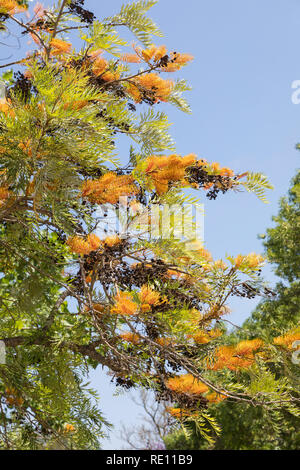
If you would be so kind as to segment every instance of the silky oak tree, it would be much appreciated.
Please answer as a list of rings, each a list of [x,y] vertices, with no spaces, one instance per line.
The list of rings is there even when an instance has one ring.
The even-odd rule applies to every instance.
[[[0,191],[1,313],[0,338],[6,348],[6,362],[0,365],[0,419],[1,447],[7,449],[61,448],[98,449],[107,424],[96,403],[97,396],[85,381],[90,367],[108,367],[117,386],[128,388],[137,387],[154,390],[157,398],[175,404],[169,408],[170,419],[183,426],[190,420],[196,423],[198,431],[210,441],[221,431],[209,408],[217,401],[226,400],[252,406],[259,404],[274,416],[283,411],[299,415],[299,400],[289,375],[278,379],[267,366],[280,355],[279,347],[258,337],[222,345],[231,296],[253,297],[273,295],[259,278],[264,258],[254,253],[215,261],[193,233],[193,217],[186,217],[183,236],[176,236],[182,217],[181,207],[198,203],[192,192],[203,191],[210,200],[229,191],[250,190],[264,201],[265,190],[271,187],[264,175],[247,172],[236,174],[231,168],[199,158],[194,154],[178,155],[168,129],[170,124],[164,111],[156,109],[160,103],[173,105],[185,112],[191,112],[183,94],[190,87],[177,75],[193,58],[190,54],[168,50],[164,45],[153,45],[154,37],[161,37],[161,32],[146,13],[156,2],[152,0],[142,0],[123,6],[119,13],[100,21],[84,5],[84,1],[62,0],[47,10],[38,2],[31,10],[25,1],[0,0],[1,29],[15,26],[25,38],[31,38],[34,48],[22,59],[2,65],[5,94],[0,101]],[[131,143],[126,163],[117,158],[118,136],[127,137]],[[170,224],[166,230],[159,210],[170,207]],[[125,28],[136,38],[132,45],[121,36]],[[107,231],[112,215],[117,224],[111,233]],[[292,338],[300,337],[297,329]]]

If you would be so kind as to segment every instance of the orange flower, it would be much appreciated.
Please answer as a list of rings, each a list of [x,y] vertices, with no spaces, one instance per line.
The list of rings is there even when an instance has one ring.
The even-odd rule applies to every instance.
[[[219,394],[215,392],[212,392],[205,396],[205,398],[211,403],[218,403],[225,400],[227,397],[223,395]]]
[[[135,345],[137,345],[140,341],[140,336],[131,332],[127,332],[120,335],[120,337],[126,341],[131,343]]]
[[[112,81],[118,80],[120,78],[120,74],[117,72],[106,71],[101,77],[102,79],[109,82]]]
[[[274,338],[274,344],[280,346],[285,347],[291,350],[294,349],[293,345],[295,341],[299,341],[300,339],[300,328],[296,328],[298,329],[292,330],[281,336]]]
[[[128,63],[140,63],[141,61],[141,60],[136,54],[126,53],[121,56],[121,60]]]
[[[207,392],[209,390],[206,385],[195,378],[190,374],[184,374],[186,375],[177,376],[173,378],[168,379],[166,383],[166,387],[173,391],[177,393],[191,395],[200,395]]]
[[[7,188],[8,187],[2,186],[4,187],[0,187],[0,205],[2,200],[3,201],[4,201],[10,197],[11,193]]]
[[[154,306],[159,304],[160,302],[160,294],[152,289],[146,285],[143,285],[139,294],[139,297],[143,307],[143,305],[145,305],[149,306],[149,310],[150,310],[152,305]]]
[[[55,39],[52,39],[50,44],[52,49],[51,50],[51,55],[53,56],[66,54],[70,53],[72,45],[73,44],[69,43],[57,38],[53,38]]]
[[[104,241],[103,242],[106,246],[111,247],[115,246],[121,243],[121,239],[116,235],[112,236],[106,237]]]
[[[115,300],[115,306],[111,309],[111,313],[113,314],[117,314],[125,316],[130,315],[136,315],[138,311],[138,305],[133,301],[132,300],[129,294],[124,292],[120,292],[116,295]]]
[[[190,62],[194,58],[192,55],[172,52],[170,55],[169,61],[167,65],[161,67],[161,70],[165,72],[174,72],[178,70],[188,62]]]
[[[15,0],[0,0],[0,12],[3,13],[8,13],[12,15],[26,11],[27,8],[28,7],[19,5]]]
[[[67,244],[70,248],[72,252],[82,255],[86,255],[93,251],[97,250],[101,245],[101,241],[100,240],[96,235],[92,234],[89,234],[86,240],[83,237],[77,236],[72,237],[67,240]]]
[[[21,141],[18,145],[19,148],[30,157],[32,156],[31,141],[32,140],[28,139],[25,141]]]
[[[175,154],[168,156],[151,156],[147,158],[145,164],[146,166],[145,171],[146,175],[150,178],[150,182],[154,185],[155,189],[158,194],[163,194],[167,192],[169,188],[169,184],[180,183],[178,184],[185,185],[185,172],[186,168],[194,164],[196,160],[196,156],[192,154],[187,155],[183,158]]]
[[[99,76],[105,71],[108,66],[108,62],[103,58],[101,56],[94,61],[92,68],[92,70],[95,76]]]
[[[148,73],[135,78],[132,82],[136,86],[138,93],[130,85],[128,88],[128,93],[132,96],[134,100],[138,103],[142,101],[142,91],[150,98],[155,102],[162,101],[166,101],[170,94],[173,88],[174,84],[172,81],[162,79],[158,74],[154,73]]]
[[[234,172],[230,168],[224,167],[222,169],[221,167],[220,174],[222,176],[230,177],[234,176]]]
[[[64,427],[64,432],[67,433],[73,433],[75,431],[75,427],[71,424],[65,424]]]
[[[70,103],[65,103],[64,105],[64,109],[67,110],[80,110],[90,103],[86,100],[78,100]]]
[[[170,338],[160,337],[162,338],[159,338],[155,339],[155,342],[161,346],[163,347],[167,347],[173,345],[174,345],[174,341]]]
[[[193,414],[192,411],[180,408],[168,407],[167,406],[166,411],[170,414],[175,418],[179,419],[183,419],[184,418],[189,417]]]
[[[235,350],[237,355],[244,356],[251,355],[253,352],[259,349],[263,346],[263,341],[259,339],[255,339],[251,340],[245,340],[238,343]]]
[[[88,180],[83,184],[82,191],[82,195],[88,199],[92,203],[105,204],[103,203],[117,204],[121,196],[129,195],[133,195],[138,193],[138,188],[134,185],[132,176],[128,175],[117,175],[114,173],[110,172],[103,175],[99,180]]]
[[[220,346],[216,352],[216,356],[217,360],[213,365],[209,367],[213,370],[218,370],[227,368],[234,371],[241,369],[247,369],[254,363],[255,359],[252,352],[251,352],[247,358],[239,357],[237,352],[235,346]]]
[[[6,388],[5,391],[6,397],[6,401],[8,405],[13,406],[21,406],[24,402],[23,398],[19,396],[19,393],[13,388]]]
[[[197,332],[188,336],[194,339],[195,343],[200,344],[206,344],[219,337],[223,334],[221,330],[215,329],[216,330],[207,331],[203,331]]]
[[[9,100],[4,99],[0,99],[0,112],[3,112],[6,116],[8,115],[13,118],[14,116],[15,118],[15,113],[13,109],[12,109],[10,105],[11,105],[11,101],[8,99]]]

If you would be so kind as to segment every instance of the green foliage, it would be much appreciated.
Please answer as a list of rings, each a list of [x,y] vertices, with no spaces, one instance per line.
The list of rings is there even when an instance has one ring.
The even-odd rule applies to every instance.
[[[268,202],[265,196],[265,193],[266,189],[273,189],[273,187],[269,182],[266,176],[260,173],[253,173],[249,172],[247,176],[247,178],[246,182],[241,184],[248,190],[246,191],[252,192],[263,202]]]
[[[140,0],[131,4],[123,5],[119,13],[111,17],[105,18],[104,23],[105,22],[114,26],[127,26],[137,38],[140,41],[146,46],[152,45],[152,35],[161,37],[162,33],[152,20],[148,17],[146,15],[149,9],[157,3],[157,0]]]

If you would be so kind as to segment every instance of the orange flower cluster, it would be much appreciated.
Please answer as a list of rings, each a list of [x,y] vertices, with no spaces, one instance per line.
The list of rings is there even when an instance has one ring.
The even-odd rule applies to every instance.
[[[209,391],[209,389],[206,385],[195,378],[190,374],[183,374],[185,375],[178,376],[168,379],[166,383],[166,387],[175,392],[180,394],[193,395],[200,395]]]
[[[181,157],[175,154],[168,156],[152,156],[148,157],[145,163],[146,165],[145,172],[150,181],[154,186],[157,193],[160,194],[165,194],[169,188],[169,184],[179,183],[180,184],[185,185],[185,169],[196,163],[196,156],[193,154],[189,154],[183,157]]]
[[[5,391],[6,397],[6,401],[8,405],[13,406],[21,406],[24,402],[23,398],[21,398],[15,389],[13,389],[7,388]]]
[[[75,427],[71,424],[66,423],[64,426],[64,432],[68,434],[70,433],[74,433],[75,431]]]
[[[219,337],[223,334],[221,330],[217,329],[209,331],[203,331],[197,332],[188,336],[191,338],[198,344],[206,344]]]
[[[13,118],[14,116],[15,118],[15,113],[13,109],[11,107],[11,101],[9,98],[8,100],[4,99],[0,99],[0,112],[3,112],[6,116],[8,115]]]
[[[181,419],[189,417],[193,415],[194,413],[191,411],[186,409],[180,408],[171,407],[167,407],[166,410],[170,415],[177,419]]]
[[[197,165],[205,170],[208,174],[212,175],[216,175],[226,177],[232,177],[235,175],[234,174],[233,170],[227,167],[220,167],[220,164],[217,162],[208,163],[205,159],[201,159],[197,161]],[[208,189],[213,186],[213,183],[209,183],[204,186],[204,189]],[[197,188],[197,183],[196,186]]]
[[[27,141],[21,141],[18,145],[19,148],[30,157],[32,156],[31,140],[29,139],[25,140]]]
[[[257,338],[253,340],[246,340],[241,342],[235,346],[221,346],[217,349],[216,354],[217,360],[210,368],[213,370],[218,370],[227,368],[234,371],[236,370],[245,369],[249,368],[255,361],[255,353],[263,346],[263,342]]]
[[[128,175],[117,175],[113,172],[109,172],[104,175],[99,179],[95,180],[88,180],[83,184],[82,191],[82,195],[88,199],[92,203],[103,204],[107,203],[114,204],[118,204],[120,196],[128,196],[133,195],[138,193],[138,189],[134,184],[132,176]]]
[[[106,310],[106,307],[104,305],[97,303],[96,303],[92,305],[94,313],[96,313],[96,315],[100,317],[100,316],[104,314]],[[86,306],[83,313],[85,314],[92,311],[91,310],[88,306],[87,306]],[[87,281],[89,280],[87,279],[86,279]]]
[[[212,392],[208,394],[204,397],[210,402],[208,403],[218,403],[225,400],[227,397],[223,395],[219,394],[215,392]]]
[[[77,111],[82,109],[87,105],[90,103],[86,100],[78,100],[71,103],[65,103],[64,105],[64,109],[67,110],[75,110]]]
[[[155,104],[159,101],[166,101],[171,93],[174,85],[174,82],[170,80],[165,80],[161,78],[158,74],[154,73],[148,73],[139,76],[131,80],[127,88],[129,95],[133,98],[136,103],[141,103],[144,92],[148,98],[149,97]]]
[[[106,81],[111,81],[118,80],[120,76],[121,75],[117,72],[113,72],[109,70],[108,71],[109,65],[109,64],[107,60],[101,57],[97,57],[94,61],[92,66],[92,70],[94,74],[96,77],[102,77],[100,78]]]
[[[293,344],[296,341],[300,341],[300,328],[295,329],[297,330],[293,330],[281,336],[274,338],[274,344],[280,346],[285,347],[290,350],[294,349]]]
[[[167,54],[167,49],[165,45],[157,46],[156,47],[153,43],[148,49],[134,48],[137,55],[131,54],[129,56],[133,56],[133,60],[136,56],[138,60],[143,60],[148,63],[152,61],[154,65],[159,63],[162,58],[166,58]],[[189,54],[185,54],[174,52],[170,52],[168,55],[168,63],[165,65],[160,67],[161,70],[167,72],[174,72],[178,70],[188,62],[193,61],[193,56]]]
[[[137,55],[132,53],[126,53],[121,56],[121,60],[124,62],[131,63],[139,63],[141,62],[141,58]]]
[[[115,300],[115,304],[111,311],[112,314],[118,314],[123,316],[127,316],[136,315],[138,312],[138,305],[132,299],[129,293],[124,292],[120,292],[116,295]]]
[[[136,345],[140,342],[140,336],[137,334],[131,332],[127,332],[120,335],[120,337],[124,340],[133,344]]]
[[[233,260],[232,261],[233,264],[236,269],[243,268],[247,267],[251,269],[255,269],[261,266],[265,260],[263,256],[253,253],[251,253],[247,255],[239,255]]]
[[[155,339],[155,342],[161,346],[164,347],[166,347],[174,345],[174,341],[170,338],[160,337],[162,338],[159,338]]]
[[[0,187],[0,207],[4,204],[4,200],[5,201],[10,197],[11,193],[7,188],[8,187]]]
[[[116,235],[112,235],[114,236],[110,236],[106,237],[103,241],[103,244],[109,247],[112,247],[117,245],[121,243],[121,239]]]
[[[0,13],[7,13],[11,15],[12,15],[26,11],[27,7],[25,5],[23,6],[19,5],[16,0],[0,0]]]
[[[172,52],[170,54],[169,61],[167,65],[161,67],[161,70],[165,72],[175,72],[179,70],[185,65],[189,62],[193,60],[194,58],[192,55],[184,53],[180,53]]]
[[[55,39],[52,39],[50,45],[52,49],[51,50],[51,55],[53,56],[57,56],[65,54],[69,54],[71,52],[72,44],[57,38],[53,38]]]
[[[99,249],[100,245],[102,244],[100,239],[94,234],[89,234],[86,239],[85,238],[80,236],[76,236],[72,237],[67,240],[67,245],[70,247],[71,251],[77,254],[82,255],[86,255],[93,251]]]
[[[139,294],[139,298],[141,302],[141,308],[142,312],[146,312],[151,311],[151,306],[155,306],[161,303],[160,300],[160,293],[156,292],[150,288],[146,285],[143,285]]]
[[[242,356],[247,356],[251,355],[254,351],[256,351],[262,347],[264,343],[261,339],[254,339],[252,340],[244,340],[237,344],[235,350],[237,355]]]
[[[160,293],[156,292],[147,286],[143,285],[138,295],[138,299],[140,303],[134,302],[132,299],[132,294],[128,292],[119,292],[115,299],[116,303],[110,313],[116,314],[127,315],[135,315],[140,312],[149,312],[152,306],[159,305],[161,302],[160,297]]]

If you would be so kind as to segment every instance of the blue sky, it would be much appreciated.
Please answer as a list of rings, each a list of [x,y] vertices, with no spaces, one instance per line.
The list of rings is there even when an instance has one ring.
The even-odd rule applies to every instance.
[[[165,37],[157,40],[156,44],[165,44],[169,49],[193,54],[196,58],[191,65],[183,69],[180,75],[189,81],[194,89],[187,94],[193,110],[193,115],[186,115],[166,104],[162,107],[168,114],[173,125],[171,131],[176,141],[178,154],[195,153],[209,161],[217,161],[238,171],[261,171],[267,175],[275,187],[274,191],[268,191],[269,205],[263,204],[253,195],[246,193],[221,195],[216,201],[203,200],[205,204],[205,237],[206,245],[216,259],[228,253],[235,255],[239,253],[262,252],[262,242],[256,237],[272,225],[271,218],[278,210],[278,199],[287,193],[290,180],[299,166],[299,155],[294,146],[300,139],[299,125],[300,106],[292,103],[292,81],[300,79],[299,54],[300,24],[300,0],[245,0],[185,0],[161,0],[149,13],[164,32]],[[113,396],[115,388],[109,383],[109,379],[99,368],[91,374],[92,384],[98,389],[101,397],[100,405],[106,416],[118,429],[120,421],[127,423],[135,423],[139,412],[126,393],[118,397]],[[117,12],[123,2],[116,0],[110,2],[87,0],[86,7],[92,9],[100,19]],[[256,301],[233,301],[231,320],[239,324],[250,314]],[[110,442],[106,441],[103,448],[115,449],[123,445],[113,431]],[[275,280],[270,267],[265,267],[264,276],[272,284]],[[127,156],[128,145],[122,141],[120,152]],[[53,2],[45,1],[46,6]]]

